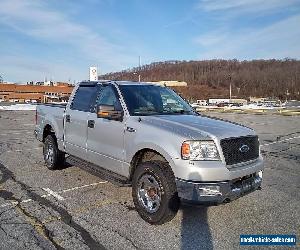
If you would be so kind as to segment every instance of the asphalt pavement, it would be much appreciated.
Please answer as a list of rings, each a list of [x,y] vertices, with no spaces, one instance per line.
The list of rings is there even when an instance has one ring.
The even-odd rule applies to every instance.
[[[264,179],[262,189],[225,205],[215,206],[181,206],[177,216],[169,223],[158,226],[149,225],[140,218],[133,205],[130,187],[119,187],[86,172],[75,166],[69,166],[63,170],[50,171],[44,166],[41,143],[34,138],[34,111],[0,111],[0,249],[240,249],[246,249],[239,245],[239,234],[296,234],[299,240],[300,216],[300,118],[291,116],[242,114],[228,113],[207,113],[211,115],[241,123],[255,129],[259,135],[265,162]]]

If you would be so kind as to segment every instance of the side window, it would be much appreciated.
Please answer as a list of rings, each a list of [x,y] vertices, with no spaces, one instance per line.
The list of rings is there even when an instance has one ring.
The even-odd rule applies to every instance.
[[[96,86],[80,86],[77,90],[70,109],[75,110],[89,112],[91,108],[91,104],[95,99],[97,94],[97,90]]]
[[[107,85],[102,87],[98,96],[96,103],[97,107],[99,105],[107,105],[114,106],[116,111],[122,111],[122,108],[118,97],[114,89],[111,85]]]

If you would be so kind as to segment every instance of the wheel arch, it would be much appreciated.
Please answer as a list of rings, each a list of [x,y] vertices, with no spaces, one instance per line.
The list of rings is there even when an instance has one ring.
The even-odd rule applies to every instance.
[[[52,135],[54,136],[56,142],[57,139],[56,138],[55,132],[53,128],[50,124],[46,124],[43,130],[43,142],[44,142],[46,137],[51,134]]]
[[[167,163],[170,167],[171,171],[172,169],[170,159],[169,160],[167,156],[166,158],[163,154],[156,150],[151,148],[142,148],[135,153],[130,163],[130,175],[129,177],[131,181],[133,176],[133,175],[138,165],[143,162],[150,161],[161,161]]]

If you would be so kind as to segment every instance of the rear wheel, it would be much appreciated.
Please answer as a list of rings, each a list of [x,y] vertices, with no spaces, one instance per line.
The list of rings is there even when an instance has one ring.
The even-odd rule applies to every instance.
[[[43,154],[45,163],[48,168],[49,169],[53,170],[63,166],[65,162],[65,154],[61,151],[58,148],[57,143],[54,136],[52,135],[48,135],[45,139],[43,147]]]
[[[141,217],[150,224],[162,224],[169,221],[174,218],[179,208],[180,203],[177,192],[174,175],[170,167],[167,163],[158,161],[153,161],[149,162],[144,162],[138,166],[134,174],[132,184],[132,194],[134,203],[137,210]]]

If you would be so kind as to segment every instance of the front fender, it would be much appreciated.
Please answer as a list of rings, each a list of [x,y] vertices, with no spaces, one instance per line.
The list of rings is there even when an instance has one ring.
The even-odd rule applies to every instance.
[[[137,145],[133,148],[130,151],[127,155],[127,158],[128,162],[131,162],[136,153],[140,151],[145,149],[149,149],[157,152],[161,155],[167,160],[173,171],[175,170],[175,166],[174,159],[175,159],[179,158],[173,154],[173,156],[172,158],[172,153],[169,152],[164,149],[164,148],[157,144],[152,142],[144,142]]]

